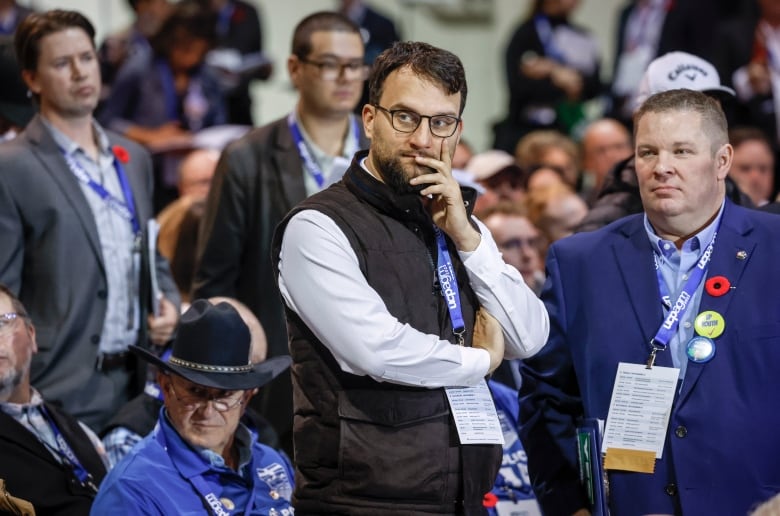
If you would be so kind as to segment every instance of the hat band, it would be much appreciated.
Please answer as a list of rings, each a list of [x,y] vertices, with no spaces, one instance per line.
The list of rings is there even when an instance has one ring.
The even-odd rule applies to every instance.
[[[168,363],[177,365],[191,369],[209,372],[228,373],[240,373],[251,372],[253,369],[253,364],[249,364],[241,366],[222,366],[201,364],[187,361],[171,356],[168,361]]]

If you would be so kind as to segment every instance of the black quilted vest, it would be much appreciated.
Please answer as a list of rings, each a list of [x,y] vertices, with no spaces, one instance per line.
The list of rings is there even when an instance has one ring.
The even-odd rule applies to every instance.
[[[373,514],[408,514],[422,512],[453,514],[483,514],[482,497],[492,486],[501,461],[501,446],[460,445],[444,390],[408,387],[345,373],[296,314],[287,309],[294,393],[294,433],[296,480],[293,504],[300,513]],[[274,264],[278,264],[281,241],[287,223],[294,214],[306,209],[318,210],[333,219],[349,240],[368,284],[380,295],[392,315],[420,331],[456,342],[446,305],[435,280],[436,249],[432,224],[417,195],[398,195],[365,172],[357,164],[367,153],[358,153],[342,181],[300,203],[278,227],[274,240]],[[448,242],[455,268],[466,327],[466,345],[470,346],[478,301],[452,242]],[[473,205],[474,191],[464,189],[464,197]]]

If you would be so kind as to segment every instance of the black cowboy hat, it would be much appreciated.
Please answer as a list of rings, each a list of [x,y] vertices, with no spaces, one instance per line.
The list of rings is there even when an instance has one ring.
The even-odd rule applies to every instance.
[[[160,369],[180,376],[196,384],[226,390],[245,390],[263,386],[289,367],[291,360],[289,356],[280,356],[255,364],[250,363],[251,340],[249,329],[233,306],[225,302],[214,305],[204,299],[193,301],[191,306],[182,316],[172,346],[171,355],[166,362],[147,350],[138,346],[130,346],[131,350]]]

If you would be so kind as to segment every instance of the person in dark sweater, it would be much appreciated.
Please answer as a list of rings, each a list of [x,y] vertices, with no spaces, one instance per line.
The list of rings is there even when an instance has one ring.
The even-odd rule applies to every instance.
[[[89,428],[55,406],[46,402],[30,383],[30,365],[32,357],[37,351],[35,328],[20,300],[5,286],[0,283],[0,458],[0,478],[5,480],[7,492],[30,502],[38,514],[71,516],[88,514],[99,485],[106,473],[107,460],[99,439]]]

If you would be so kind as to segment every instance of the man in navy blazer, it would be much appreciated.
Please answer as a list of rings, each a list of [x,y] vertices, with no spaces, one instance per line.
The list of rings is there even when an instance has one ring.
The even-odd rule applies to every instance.
[[[697,91],[674,90],[651,96],[635,116],[636,168],[645,214],[630,215],[594,232],[578,234],[553,244],[547,257],[548,279],[542,295],[551,318],[551,334],[546,348],[522,366],[521,433],[534,489],[545,514],[588,514],[588,501],[578,478],[575,430],[581,417],[607,419],[618,363],[645,364],[656,347],[655,366],[676,367],[679,372],[661,459],[655,460],[653,474],[608,469],[609,505],[612,516],[655,514],[695,515],[716,514],[746,514],[753,505],[780,491],[780,442],[775,433],[780,424],[776,393],[780,392],[780,287],[780,217],[738,207],[725,199],[724,182],[732,160],[725,118],[717,103]],[[714,319],[721,317],[720,333],[708,333],[696,316],[708,311]],[[661,346],[658,331],[666,321],[673,321],[668,347]],[[684,311],[675,306],[682,290],[692,295]],[[709,345],[709,353],[697,354],[696,342]],[[689,280],[699,269],[702,281]],[[679,320],[668,316],[673,305]]]
[[[57,10],[29,15],[17,28],[15,45],[22,76],[40,111],[17,138],[0,146],[0,278],[26,306],[37,327],[38,352],[31,365],[31,383],[48,399],[98,431],[129,398],[139,391],[144,379],[136,360],[127,351],[129,344],[166,343],[178,320],[178,295],[166,262],[158,255],[150,262],[146,242],[147,220],[153,216],[151,203],[152,173],[150,156],[138,145],[102,129],[92,116],[99,97],[100,78],[92,25],[82,14],[72,11]],[[153,261],[163,296],[156,316],[149,316],[152,295],[149,266]]]

